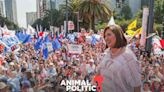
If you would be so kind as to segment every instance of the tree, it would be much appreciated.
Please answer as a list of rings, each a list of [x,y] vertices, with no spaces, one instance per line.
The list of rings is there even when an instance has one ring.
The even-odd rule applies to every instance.
[[[162,0],[163,1],[159,0],[155,0],[154,7],[154,16],[155,22],[161,24],[162,22],[162,21],[164,14],[164,1]]]
[[[84,21],[88,23],[89,23],[89,28],[95,30],[95,19],[108,19],[110,17],[111,13],[110,9],[104,4],[99,0],[87,0],[83,1],[80,5],[80,9],[79,7],[80,14]]]
[[[130,5],[124,4],[123,5],[123,6],[121,10],[121,16],[125,19],[130,19],[132,16],[131,10],[129,6]]]
[[[0,15],[0,25],[2,28],[5,24],[9,29],[15,30],[13,29],[18,29],[18,25],[17,25],[10,21],[6,18],[5,18]]]
[[[66,8],[66,4],[64,4],[60,5],[60,9],[62,12],[66,12],[68,9],[69,14],[70,13],[78,12],[79,11],[79,7],[82,2],[82,0],[68,0],[68,6]]]
[[[64,15],[61,11],[54,9],[50,10],[47,10],[45,16],[44,15],[43,19],[37,19],[32,26],[36,28],[37,25],[42,25],[43,29],[46,29],[44,28],[49,29],[50,25],[50,24],[57,27],[59,27],[63,24],[64,18],[64,16],[62,15]],[[52,24],[51,23],[52,21]]]
[[[81,5],[82,1],[83,0],[68,0],[68,4],[66,8],[66,4],[64,4],[60,5],[60,11],[62,11],[63,12],[65,16],[64,16],[66,19],[66,12],[68,12],[68,19],[74,22],[77,27],[76,23],[80,21],[77,19],[78,14],[77,16],[77,13],[79,13],[79,6]],[[76,26],[75,28],[77,28]]]
[[[50,22],[52,21],[52,25],[58,27],[60,27],[64,22],[63,23],[64,19],[64,15],[62,11],[55,9],[54,9],[50,11],[47,11],[46,15],[43,20],[48,21],[50,25]],[[52,20],[51,20],[51,16],[52,16]]]

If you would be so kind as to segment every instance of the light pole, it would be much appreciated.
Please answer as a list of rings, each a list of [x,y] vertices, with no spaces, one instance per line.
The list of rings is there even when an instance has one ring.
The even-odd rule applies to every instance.
[[[153,29],[154,17],[154,10],[153,12],[154,4],[154,0],[150,0],[149,5],[149,16],[148,23],[147,36],[152,33],[153,33]],[[152,42],[152,37],[151,37],[147,39],[146,42],[146,48],[145,48],[147,52],[150,52],[151,54]]]
[[[53,25],[52,20],[52,0],[50,0],[50,9],[51,7],[50,11],[51,10],[50,14],[51,13],[50,25],[52,26]]]
[[[75,12],[75,13],[77,16],[77,32],[79,32],[80,25],[79,24],[79,12]]]
[[[68,0],[66,0],[66,32],[65,36],[67,37],[68,31]]]
[[[161,33],[161,38],[164,39],[164,15],[163,17],[163,22],[162,20],[163,29]]]

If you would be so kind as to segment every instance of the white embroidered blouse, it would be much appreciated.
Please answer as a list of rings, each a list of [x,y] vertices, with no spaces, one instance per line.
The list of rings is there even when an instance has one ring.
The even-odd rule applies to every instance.
[[[137,61],[137,59],[135,55],[128,47],[124,47],[124,52],[123,52],[118,56],[114,58],[111,58],[110,48],[105,51],[105,55],[102,62],[101,62],[99,67],[98,70],[99,70],[101,75],[102,75],[104,79],[102,84],[102,88],[103,88],[102,92],[134,92],[134,87],[140,86],[141,84],[140,70],[139,65]]]

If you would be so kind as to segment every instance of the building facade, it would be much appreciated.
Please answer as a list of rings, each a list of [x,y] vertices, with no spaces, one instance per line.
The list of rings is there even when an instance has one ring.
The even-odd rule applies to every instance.
[[[5,17],[5,9],[4,4],[4,0],[0,0],[0,15],[3,17]]]
[[[59,9],[59,7],[60,5],[65,3],[66,0],[36,0],[36,5],[37,3],[36,7],[37,5],[37,17],[39,18],[43,18],[46,12],[46,10],[55,9]]]
[[[15,23],[16,24],[18,24],[17,15],[16,1],[17,0],[5,0],[5,10],[7,19]]]
[[[37,5],[37,18],[43,18],[46,12],[47,8],[47,0],[36,0],[36,5],[37,3],[36,7]]]
[[[35,12],[28,12],[27,11],[26,16],[27,25],[32,25],[35,21],[36,19],[37,21],[37,13]]]
[[[141,0],[103,0],[101,1],[106,2],[107,6],[113,11],[115,11],[120,12],[124,4],[125,6],[125,4],[128,5],[130,7],[132,15],[134,16],[141,8]]]

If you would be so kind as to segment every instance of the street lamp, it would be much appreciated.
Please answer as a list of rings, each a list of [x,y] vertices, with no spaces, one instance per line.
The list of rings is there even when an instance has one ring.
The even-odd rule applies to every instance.
[[[77,13],[77,32],[79,32],[79,27],[80,29],[79,24],[79,12],[75,12],[76,15]]]
[[[148,22],[149,20],[148,24],[147,35],[148,37],[148,33],[149,34],[153,33],[153,29],[154,17],[154,10],[153,12],[154,4],[154,0],[150,0],[149,4],[150,2],[149,7],[149,17]],[[146,42],[146,48],[145,48],[147,52],[151,52],[152,44],[151,45],[152,41],[152,37],[151,37],[147,39]]]
[[[162,20],[163,29],[161,34],[161,38],[164,39],[164,15],[163,17],[163,22]]]
[[[50,7],[51,13],[50,11],[51,14],[50,23],[51,27],[53,25],[52,20],[52,0],[50,0]]]
[[[66,0],[66,32],[65,36],[67,37],[68,31],[68,0]]]

